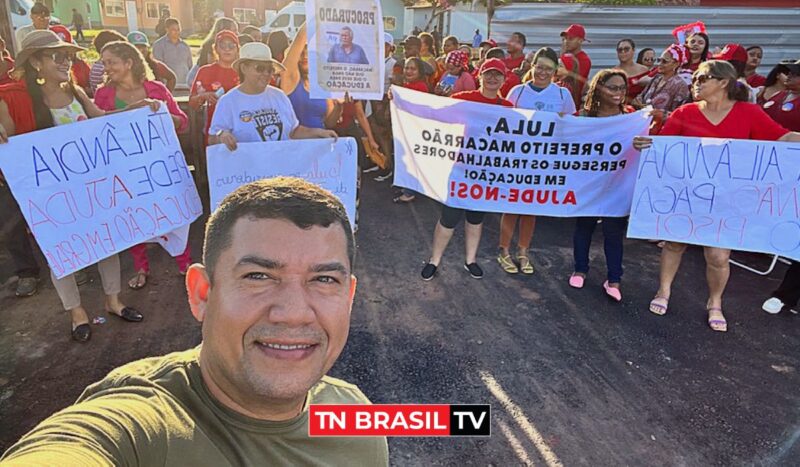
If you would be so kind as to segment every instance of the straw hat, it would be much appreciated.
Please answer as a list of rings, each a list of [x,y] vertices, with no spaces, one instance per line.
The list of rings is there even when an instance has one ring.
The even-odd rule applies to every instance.
[[[240,48],[239,57],[232,65],[233,69],[239,71],[239,65],[246,61],[254,61],[270,63],[282,71],[286,69],[283,64],[273,59],[271,51],[267,45],[260,42],[253,42],[245,44]]]
[[[26,35],[22,41],[19,53],[17,54],[15,67],[22,70],[24,65],[33,54],[41,50],[54,49],[67,49],[76,52],[87,50],[79,46],[62,40],[55,32],[48,30],[34,30]]]

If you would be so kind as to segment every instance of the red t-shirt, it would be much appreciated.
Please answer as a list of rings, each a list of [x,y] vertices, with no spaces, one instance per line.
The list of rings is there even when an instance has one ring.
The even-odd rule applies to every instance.
[[[501,97],[494,99],[490,99],[485,97],[481,94],[480,90],[472,90],[470,91],[465,91],[456,93],[450,96],[453,97],[451,98],[475,102],[505,106],[508,107],[513,107],[513,104],[509,101]]]
[[[744,102],[736,102],[724,119],[717,125],[713,125],[700,110],[698,103],[691,103],[683,105],[671,113],[659,135],[664,136],[680,136],[759,140],[777,140],[790,131],[773,121],[758,105]]]
[[[77,59],[73,63],[71,69],[72,74],[75,80],[75,84],[86,90],[88,94],[90,91],[90,74],[91,70],[87,63],[81,60]]]
[[[776,122],[790,131],[800,131],[800,95],[796,95],[792,101],[783,102],[789,91],[784,90],[778,93],[770,99],[763,103],[762,107],[767,114]]]
[[[422,80],[411,82],[404,82],[403,87],[416,90],[422,92],[429,93],[430,91],[427,83]]]
[[[518,58],[512,58],[511,56],[504,58],[504,62],[508,70],[513,70],[520,67],[522,63],[525,58],[525,54],[523,52]]]
[[[15,61],[10,57],[3,57],[3,61],[7,63],[7,70],[4,74],[0,75],[0,85],[11,83],[13,81],[9,74],[10,71],[14,69]]]
[[[215,92],[221,88],[226,92],[236,87],[239,83],[238,73],[232,68],[227,68],[223,67],[217,63],[213,63],[200,67],[191,86],[190,97],[207,92]],[[207,110],[207,118],[205,128],[205,133],[207,135],[215,108],[215,105],[208,105]]]
[[[756,73],[747,78],[747,84],[754,88],[764,86],[764,85],[766,81],[766,77],[762,75]]]
[[[520,78],[510,69],[508,69],[506,75],[505,81],[500,90],[500,95],[504,97],[507,96],[511,89],[517,85],[521,84]]]
[[[575,55],[578,62],[578,73],[582,79],[578,78],[578,94],[581,96],[585,87],[588,83],[588,77],[590,73],[592,64],[591,60],[589,56],[585,51],[582,50]]]

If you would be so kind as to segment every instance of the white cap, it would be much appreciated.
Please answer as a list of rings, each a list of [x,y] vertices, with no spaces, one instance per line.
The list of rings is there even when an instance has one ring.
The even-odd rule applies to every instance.
[[[389,45],[394,46],[394,40],[393,36],[389,33],[384,33],[384,43]]]

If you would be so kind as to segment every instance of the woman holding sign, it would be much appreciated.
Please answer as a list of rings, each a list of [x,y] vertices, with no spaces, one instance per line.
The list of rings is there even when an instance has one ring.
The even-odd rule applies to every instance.
[[[559,56],[553,49],[545,47],[538,50],[534,56],[533,65],[529,73],[530,80],[511,89],[506,97],[513,103],[514,107],[547,112],[553,112],[572,115],[576,110],[573,98],[569,91],[553,83],[553,79],[558,68]],[[511,275],[520,272],[531,276],[534,272],[534,267],[528,256],[528,252],[535,228],[536,217],[532,215],[503,214],[501,218],[501,229],[499,243],[500,252],[497,259],[503,270]],[[518,222],[519,224],[518,249],[516,255],[519,266],[513,261],[510,251],[511,241]]]
[[[63,41],[50,30],[37,30],[28,34],[22,43],[13,75],[17,81],[0,93],[0,142],[7,142],[7,137],[106,115],[104,111],[97,107],[81,88],[70,83],[70,67],[75,53],[85,49]],[[74,273],[57,280],[51,270],[51,279],[65,310],[70,311],[72,322],[72,338],[80,342],[87,342],[91,336],[88,314],[81,304],[81,298]],[[135,309],[125,305],[119,300],[120,284],[120,266],[118,254],[99,261],[98,268],[105,295],[105,310],[127,321],[136,322],[143,320],[143,315]],[[159,106],[155,102],[142,99],[126,107],[130,109],[148,105],[155,110]]]
[[[188,119],[185,113],[181,111],[173,97],[165,85],[158,81],[147,81],[145,59],[134,45],[126,41],[115,41],[105,45],[101,52],[106,78],[106,84],[95,92],[95,102],[99,108],[109,111],[126,109],[130,104],[145,99],[150,99],[165,102],[177,131],[182,132],[188,128]],[[136,275],[128,281],[128,286],[133,289],[140,289],[146,285],[150,269],[146,243],[129,248],[133,258]],[[184,275],[192,261],[188,242],[185,251],[175,258],[180,274]]]
[[[586,276],[589,270],[589,254],[593,234],[600,220],[604,239],[604,250],[607,268],[607,279],[603,285],[604,292],[617,302],[622,300],[620,285],[623,272],[623,242],[627,226],[627,217],[578,217],[573,237],[573,249],[575,265],[574,271],[569,280],[569,285],[578,289],[583,288]],[[625,105],[628,77],[621,69],[607,69],[597,73],[590,84],[584,109],[578,115],[586,117],[611,117],[634,111],[632,107]]]
[[[440,219],[435,227],[431,257],[422,270],[421,275],[423,280],[428,281],[434,278],[443,254],[449,242],[453,235],[454,229],[461,219],[465,216],[465,243],[466,255],[464,268],[474,279],[481,279],[484,275],[483,271],[477,263],[476,257],[482,231],[482,223],[486,213],[454,208],[443,205]],[[454,94],[452,98],[488,104],[512,107],[511,102],[499,96],[499,91],[505,80],[505,76],[507,72],[505,64],[500,59],[491,59],[484,62],[480,69],[481,85],[478,90],[466,91]]]
[[[748,88],[737,81],[738,73],[732,65],[726,61],[712,60],[700,64],[692,79],[692,93],[696,101],[680,107],[670,115],[659,135],[665,136],[679,136],[782,141],[800,141],[800,133],[791,132],[772,120],[758,105],[748,103]],[[730,275],[729,263],[730,249],[705,246],[704,250],[709,296],[706,305],[709,326],[716,331],[727,331],[727,325],[722,308],[722,296]],[[687,244],[667,242],[661,253],[659,289],[649,307],[651,312],[662,316],[667,312],[673,283]],[[633,141],[635,149],[649,148],[653,141],[649,137],[636,136]]]

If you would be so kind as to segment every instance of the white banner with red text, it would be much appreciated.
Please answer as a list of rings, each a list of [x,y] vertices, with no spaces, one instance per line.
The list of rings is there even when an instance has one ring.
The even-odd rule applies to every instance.
[[[156,114],[146,108],[60,126],[12,137],[7,144],[0,146],[0,167],[29,227],[56,277],[61,278],[135,245],[148,241],[159,242],[173,257],[183,252],[187,245],[189,225],[202,214],[202,204],[179,143],[171,116],[163,104]]]
[[[395,153],[395,185],[413,190],[452,207],[478,211],[567,217],[586,216],[625,216],[629,214],[639,152],[632,148],[633,136],[647,134],[650,121],[646,111],[605,118],[585,118],[484,104],[436,96],[394,86],[391,110]]]
[[[800,261],[800,143],[795,143],[680,137],[655,137],[652,147],[642,152],[632,206],[628,237],[654,239],[739,250],[775,254]]]

